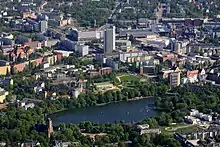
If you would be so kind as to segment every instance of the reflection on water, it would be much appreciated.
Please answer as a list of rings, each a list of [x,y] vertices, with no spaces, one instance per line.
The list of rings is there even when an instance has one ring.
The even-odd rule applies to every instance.
[[[114,103],[102,106],[97,106],[93,107],[76,109],[72,109],[65,111],[57,113],[51,116],[52,119],[54,124],[61,123],[79,123],[85,121],[89,121],[99,123],[104,123],[113,122],[118,121],[116,122],[123,121],[128,123],[131,122],[136,122],[144,119],[150,117],[157,115],[156,111],[154,109],[154,100],[152,99],[141,99],[143,100]]]

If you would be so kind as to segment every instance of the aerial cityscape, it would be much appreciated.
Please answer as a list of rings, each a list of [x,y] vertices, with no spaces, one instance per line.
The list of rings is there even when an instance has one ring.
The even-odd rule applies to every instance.
[[[220,147],[220,0],[0,0],[0,147]]]

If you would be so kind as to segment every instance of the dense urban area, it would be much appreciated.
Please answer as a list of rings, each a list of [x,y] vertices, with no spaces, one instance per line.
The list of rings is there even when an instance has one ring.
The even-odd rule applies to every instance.
[[[220,0],[0,0],[0,147],[220,147]]]

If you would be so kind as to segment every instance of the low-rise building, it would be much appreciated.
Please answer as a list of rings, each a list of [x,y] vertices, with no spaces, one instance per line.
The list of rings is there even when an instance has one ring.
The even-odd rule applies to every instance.
[[[155,66],[141,66],[140,69],[140,74],[155,74],[156,73],[156,69]]]
[[[72,93],[73,97],[78,98],[78,97],[82,91],[82,89],[81,88],[77,88],[75,89],[74,89]]]
[[[192,116],[200,119],[203,120],[211,122],[212,120],[212,116],[207,114],[200,113],[198,110],[194,109],[192,109],[190,113],[190,116]]]
[[[105,68],[101,68],[99,71],[99,74],[102,75],[108,74],[112,73],[112,68],[110,67],[103,67]]]
[[[127,50],[127,48],[131,47],[131,41],[127,40],[116,40],[115,44],[117,48],[118,46],[120,49]]]
[[[149,124],[145,124],[141,125],[137,125],[137,129],[141,129],[141,130],[145,129],[149,129]]]
[[[0,88],[0,103],[4,103],[4,102],[6,98],[9,93],[10,92],[6,91],[2,88]]]
[[[194,117],[190,116],[185,116],[185,122],[188,123],[193,124],[197,124],[201,121],[200,120]]]
[[[191,71],[187,71],[186,75],[187,73],[187,79],[189,83],[193,83],[198,82],[198,78],[199,70],[195,70]]]
[[[37,41],[33,42],[27,42],[23,43],[24,48],[26,46],[27,46],[34,49],[38,49],[41,48],[41,43]]]
[[[25,63],[20,63],[12,65],[13,74],[14,73],[21,72],[25,71],[23,70],[28,67],[29,62],[23,62]]]
[[[74,51],[70,51],[60,50],[54,50],[54,53],[58,53],[62,55],[62,57],[69,57],[72,53],[73,55]]]
[[[160,134],[161,132],[161,130],[159,129],[145,129],[140,131],[140,135],[145,134]]]
[[[40,143],[36,141],[30,141],[23,143],[21,143],[17,144],[21,147],[35,147],[40,146]]]
[[[11,70],[11,66],[7,65],[5,66],[0,66],[0,75],[3,75],[10,74]]]
[[[110,89],[114,88],[113,87],[113,84],[109,82],[104,82],[102,83],[94,83],[95,88],[99,91]]]
[[[28,110],[30,108],[34,108],[35,106],[35,104],[33,103],[30,103],[26,104],[23,106],[25,110]]]
[[[17,100],[17,102],[18,106],[22,107],[26,110],[28,110],[30,108],[34,108],[35,106],[36,105],[43,102],[42,100],[32,99],[24,98],[26,99],[24,99],[21,101]]]
[[[45,57],[44,56],[44,61],[45,61],[51,65],[54,65],[57,61],[57,56],[55,55],[49,55]]]
[[[140,134],[140,135],[145,134],[160,134],[161,133],[160,129],[155,128],[157,129],[151,129],[149,128],[149,124],[144,124],[142,125],[137,125],[137,129]]]

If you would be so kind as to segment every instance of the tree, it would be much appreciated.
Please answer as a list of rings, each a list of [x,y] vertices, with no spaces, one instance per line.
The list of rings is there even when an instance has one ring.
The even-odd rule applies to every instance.
[[[125,143],[121,142],[119,142],[118,145],[118,147],[126,147]]]

